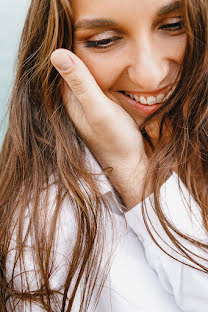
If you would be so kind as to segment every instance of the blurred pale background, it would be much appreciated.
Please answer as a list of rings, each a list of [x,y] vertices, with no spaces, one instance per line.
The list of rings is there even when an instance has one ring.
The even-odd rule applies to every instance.
[[[28,7],[31,0],[0,0],[0,145],[1,145],[5,132],[7,125],[7,119],[4,118],[5,114],[14,74],[15,60],[16,60],[17,50],[21,32]]]

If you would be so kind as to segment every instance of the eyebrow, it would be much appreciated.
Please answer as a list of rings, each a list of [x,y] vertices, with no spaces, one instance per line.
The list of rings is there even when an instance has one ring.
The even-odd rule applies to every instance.
[[[110,19],[101,18],[99,19],[84,19],[76,23],[73,27],[73,29],[74,31],[80,29],[95,29],[111,27],[118,27],[119,25],[114,21]],[[156,15],[160,17],[160,16],[172,13],[173,12],[182,8],[182,2],[180,1],[175,1],[160,8]]]
[[[91,29],[100,28],[111,27],[115,27],[119,25],[114,21],[110,19],[106,19],[102,18],[100,19],[84,19],[75,24],[73,28],[75,29],[73,30],[82,29]]]
[[[160,16],[172,13],[173,12],[182,8],[183,4],[182,6],[182,1],[177,1],[173,2],[162,7],[162,9],[161,7],[157,13],[158,16]]]

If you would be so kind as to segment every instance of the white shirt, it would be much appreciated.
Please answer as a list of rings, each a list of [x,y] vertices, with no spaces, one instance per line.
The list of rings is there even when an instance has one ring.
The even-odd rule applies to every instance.
[[[111,185],[104,176],[99,176],[100,187],[103,195],[110,202],[113,213],[115,237],[113,241],[111,223],[106,229],[106,246],[103,258],[103,264],[108,258],[111,247],[114,251],[111,261],[111,267],[95,312],[177,312],[181,311],[188,312],[203,312],[208,311],[208,275],[188,267],[166,255],[152,240],[145,227],[141,213],[141,204],[125,213],[126,223],[117,205]],[[205,241],[207,237],[203,229],[198,206],[191,197],[191,203],[194,212],[191,216],[187,209],[187,204],[184,199],[189,200],[188,192],[182,183],[179,188],[177,175],[173,174],[161,188],[161,200],[162,206],[167,215],[179,230]],[[65,198],[59,220],[59,229],[57,233],[56,258],[55,262],[60,269],[51,276],[51,285],[55,290],[60,286],[66,273],[67,263],[70,256],[70,245],[76,233],[76,226],[73,211],[70,207],[70,203]],[[180,260],[175,248],[170,242],[163,230],[152,207],[153,200],[151,195],[145,201],[150,218],[157,231],[165,242],[159,239],[160,245],[170,254]],[[25,253],[26,269],[31,271],[30,284],[35,290],[36,286],[33,277],[34,265],[30,249]],[[88,154],[90,167],[95,174],[102,170],[90,153]],[[54,185],[51,190],[50,203],[53,207],[57,189]],[[73,307],[73,312],[79,312],[79,292]],[[8,270],[14,260],[12,250],[7,263]],[[23,305],[16,311],[30,311],[29,306]],[[34,304],[31,311],[44,311]],[[16,287],[20,287],[20,281],[17,276],[15,280]],[[91,306],[87,312],[93,312]],[[17,266],[15,273],[19,274]],[[171,246],[166,246],[166,241]]]

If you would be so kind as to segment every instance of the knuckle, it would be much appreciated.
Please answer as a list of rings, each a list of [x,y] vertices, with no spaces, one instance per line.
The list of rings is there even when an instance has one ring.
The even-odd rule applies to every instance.
[[[74,78],[70,78],[70,86],[72,90],[77,96],[81,96],[86,94],[88,90],[87,91],[86,82],[83,80],[77,79],[76,77]]]

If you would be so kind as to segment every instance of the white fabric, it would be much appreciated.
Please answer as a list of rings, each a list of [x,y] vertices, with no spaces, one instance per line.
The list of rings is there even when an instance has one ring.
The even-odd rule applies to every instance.
[[[143,244],[148,264],[154,269],[157,274],[160,281],[164,288],[169,294],[173,295],[178,306],[185,312],[203,312],[208,311],[208,274],[201,272],[173,259],[166,254],[154,243],[149,234],[143,221],[141,205],[140,204],[126,213],[125,216],[128,224]],[[160,193],[160,201],[164,212],[169,221],[180,231],[184,234],[196,239],[201,242],[208,244],[207,234],[202,225],[202,219],[200,213],[200,208],[191,196],[183,183],[182,183],[175,172],[171,176],[162,187]],[[148,222],[152,233],[159,245],[171,256],[187,264],[194,265],[189,260],[179,255],[176,248],[170,240],[161,225],[153,209],[154,205],[153,195],[145,200],[147,212],[153,226],[159,235],[157,235],[151,227],[150,223]],[[208,259],[207,253],[203,253],[200,249],[173,233],[182,245],[197,255]],[[196,256],[192,257],[203,265],[208,266],[208,261],[199,260]],[[190,205],[192,210],[189,209]]]
[[[117,206],[112,186],[104,176],[98,176],[102,193],[111,204],[113,215],[115,236],[113,241],[111,223],[106,229],[106,246],[103,259],[103,264],[108,259],[110,250],[114,249],[110,271],[95,312],[177,312],[181,311],[194,312],[201,312],[208,311],[208,278],[205,274],[190,268],[170,258],[154,244],[146,230],[141,213],[141,204],[135,207],[125,214],[126,221]],[[174,224],[181,230],[189,234],[193,234],[203,240],[205,239],[205,233],[201,226],[200,215],[196,204],[191,198],[195,213],[190,219],[178,185],[177,175],[173,174],[161,189],[161,200],[164,208]],[[69,208],[71,204],[66,199],[63,203],[63,208],[59,220],[59,229],[57,233],[57,243],[55,251],[56,259],[55,263],[59,269],[52,275],[51,286],[56,290],[63,282],[71,254],[69,246],[72,248],[76,231],[73,210]],[[151,204],[152,200],[151,195],[146,201],[148,211],[152,221],[160,235],[168,242],[167,238],[155,215]],[[26,265],[26,270],[34,271],[34,265],[31,254],[32,250],[32,244],[25,255]],[[89,152],[89,164],[92,171],[96,174],[102,170]],[[18,311],[44,311],[33,303],[31,310],[29,306],[23,305]],[[52,206],[56,193],[56,189],[54,185],[51,189],[50,205]],[[12,250],[7,263],[8,271],[14,260]],[[73,312],[79,312],[79,294],[74,305]],[[160,242],[162,246],[173,255],[174,251],[164,243]],[[31,272],[30,283],[35,290],[36,286]],[[21,287],[17,277],[15,281],[16,287]],[[185,187],[181,185],[182,190],[187,194]],[[91,306],[87,312],[93,312]],[[173,256],[178,256],[176,252]]]

